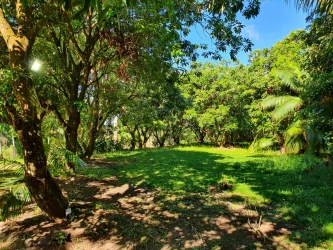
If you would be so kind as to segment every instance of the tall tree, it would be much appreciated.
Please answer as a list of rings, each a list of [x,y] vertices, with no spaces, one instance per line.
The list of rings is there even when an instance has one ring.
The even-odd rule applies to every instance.
[[[47,163],[42,138],[41,129],[41,125],[45,112],[39,100],[29,71],[31,60],[31,54],[35,40],[40,30],[45,23],[47,18],[52,12],[52,5],[49,4],[37,3],[30,6],[23,6],[22,0],[18,0],[13,3],[6,4],[6,9],[0,8],[0,32],[6,44],[9,60],[10,73],[5,77],[9,81],[7,85],[9,89],[4,96],[5,101],[3,105],[4,116],[0,117],[2,121],[12,126],[17,134],[24,150],[24,156],[25,182],[31,194],[39,207],[51,217],[56,218],[65,218],[65,210],[68,206],[68,202],[63,195],[58,185],[52,177],[46,167]],[[11,95],[11,90],[14,94],[14,99]],[[11,8],[15,6],[15,11]]]

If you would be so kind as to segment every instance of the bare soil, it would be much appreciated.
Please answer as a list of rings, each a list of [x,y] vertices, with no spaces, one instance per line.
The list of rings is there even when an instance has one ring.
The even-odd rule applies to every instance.
[[[160,249],[164,250],[173,249],[302,249],[301,246],[288,242],[287,237],[291,232],[286,225],[281,225],[268,221],[263,217],[261,212],[244,204],[235,202],[235,197],[227,193],[194,193],[185,197],[171,194],[167,195],[162,195],[160,190],[126,184],[120,184],[116,177],[100,180],[83,176],[57,178],[60,185],[71,204],[72,213],[69,218],[58,224],[52,221],[34,206],[30,206],[23,215],[0,223],[0,249],[80,249],[84,250],[107,249],[113,250],[122,249]],[[270,213],[270,208],[265,208],[266,213]]]

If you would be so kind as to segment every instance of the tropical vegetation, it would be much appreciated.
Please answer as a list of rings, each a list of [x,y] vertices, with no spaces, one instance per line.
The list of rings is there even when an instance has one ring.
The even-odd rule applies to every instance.
[[[275,159],[296,159],[298,166],[303,159],[313,164],[330,166],[333,153],[333,84],[332,1],[292,1],[296,6],[309,14],[307,29],[294,31],[270,48],[252,51],[252,42],[243,36],[241,18],[253,18],[258,15],[262,2],[257,0],[152,1],[84,0],[74,1],[0,0],[0,159],[3,175],[0,191],[0,210],[2,219],[22,213],[24,206],[34,202],[50,218],[58,220],[66,217],[70,203],[54,176],[75,176],[79,173],[89,174],[92,159],[124,150],[131,152],[158,152],[146,148],[175,147],[182,153],[182,145],[200,144],[222,149],[243,148],[240,152],[247,154],[262,154],[265,158],[267,153],[286,155]],[[199,26],[212,37],[212,46],[192,42],[187,38],[194,26]],[[186,176],[179,165],[179,176],[167,177],[170,184],[148,183],[165,191],[170,190],[182,192],[182,181],[176,178]],[[118,175],[123,184],[126,178],[136,182],[136,172],[130,168]],[[199,179],[192,185],[197,193],[206,189],[209,181]],[[239,51],[248,52],[249,64],[242,64],[236,59]],[[316,231],[316,235],[306,242],[314,247],[325,236]],[[291,173],[303,178],[299,171],[314,171],[303,166],[295,169],[289,164]],[[164,165],[152,164],[165,174],[169,173],[164,167],[174,163],[166,161]],[[251,172],[263,171],[265,163],[259,161],[257,170],[251,164]],[[319,184],[306,178],[306,182],[300,181],[301,186]],[[210,58],[212,62],[202,63],[196,59],[200,57]],[[241,179],[229,177],[231,182],[240,183]],[[280,165],[272,171],[283,172]],[[210,178],[213,173],[200,173]],[[324,221],[330,229],[329,220],[325,217]],[[294,209],[302,212],[301,204]],[[148,170],[140,166],[141,174]],[[229,51],[229,59],[222,57]],[[234,166],[232,171],[239,174]]]

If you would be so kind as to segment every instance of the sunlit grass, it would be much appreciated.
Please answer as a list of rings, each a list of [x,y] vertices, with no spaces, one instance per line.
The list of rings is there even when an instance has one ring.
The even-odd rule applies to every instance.
[[[235,197],[234,202],[245,203],[260,206],[269,206],[274,209],[267,219],[279,223],[284,223],[296,229],[288,240],[306,244],[309,248],[332,245],[333,223],[333,166],[326,167],[322,160],[311,156],[291,156],[281,155],[277,152],[268,152],[261,154],[252,154],[245,149],[226,149],[203,146],[184,146],[172,148],[125,151],[117,152],[96,156],[108,162],[114,163],[118,171],[103,167],[85,170],[81,173],[94,177],[103,178],[116,175],[120,183],[130,183],[134,185],[140,185],[160,190],[160,204],[166,206],[174,206],[173,203],[177,202],[181,204],[182,200],[192,194],[200,195],[205,203],[209,200],[210,195],[207,190],[209,185],[215,185],[224,180],[233,184],[233,189],[227,192],[231,197]],[[179,206],[171,209],[180,210]]]

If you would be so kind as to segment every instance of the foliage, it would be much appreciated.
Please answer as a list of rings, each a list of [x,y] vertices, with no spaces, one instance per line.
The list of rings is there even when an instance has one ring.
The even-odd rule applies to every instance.
[[[333,128],[332,119],[332,100],[333,96],[332,81],[332,45],[332,17],[331,11],[323,15],[311,19],[311,25],[309,26],[308,31],[303,34],[303,38],[308,47],[305,54],[306,60],[304,65],[311,75],[311,80],[306,87],[306,94],[305,99],[308,105],[304,113],[308,120],[308,127],[312,130],[317,132],[315,137],[310,137],[311,140],[317,137],[321,138],[323,142],[320,146],[324,146],[323,149],[332,154],[333,150],[331,141]]]
[[[279,42],[269,50],[254,56],[251,67],[264,71],[270,85],[265,93],[262,100],[256,101],[263,110],[252,114],[260,117],[256,135],[250,149],[256,151],[276,145],[280,147],[282,153],[298,153],[306,150],[305,141],[306,140],[305,123],[299,111],[304,107],[304,101],[303,96],[305,86],[309,78],[308,73],[300,69],[304,59],[302,53],[305,47],[303,41],[299,38],[302,32],[293,32],[287,37],[283,41]]]
[[[191,71],[183,78],[183,83],[180,87],[185,98],[187,98],[189,105],[185,112],[184,117],[188,125],[193,131],[200,142],[208,141],[216,145],[234,144],[237,139],[243,140],[247,137],[245,135],[251,128],[251,124],[247,123],[250,119],[248,110],[253,93],[250,86],[246,80],[247,76],[247,69],[242,65],[236,65],[233,67],[228,66],[228,62],[223,62],[219,65],[207,64],[202,65],[198,64],[194,64]]]
[[[11,217],[19,215],[23,213],[23,208],[32,202],[32,198],[28,189],[24,182],[24,176],[23,178],[24,169],[21,163],[13,161],[2,159],[0,162],[1,171],[3,176],[4,176],[6,172],[6,177],[1,177],[0,192],[1,196],[0,201],[0,220],[5,220]]]
[[[111,140],[113,139],[106,140],[108,139],[102,138],[101,137],[96,140],[96,144],[95,151],[97,153],[105,153],[120,150],[124,149],[124,144],[122,140],[116,141]]]

